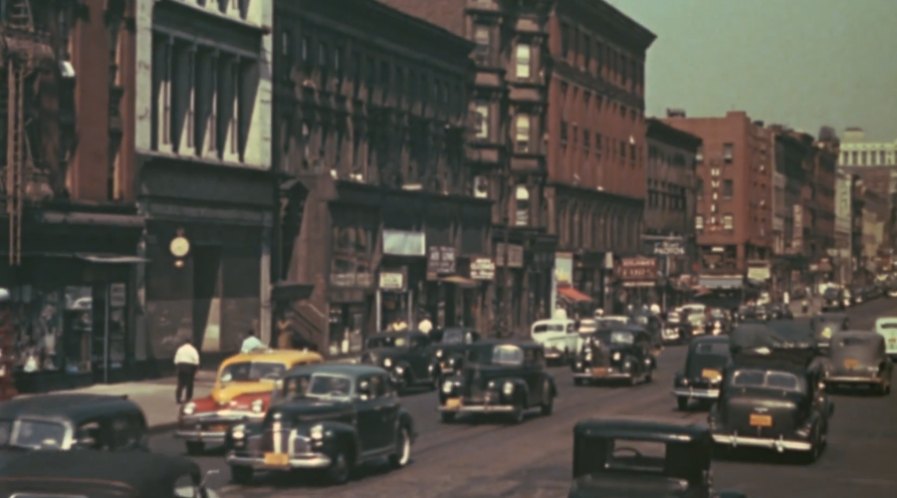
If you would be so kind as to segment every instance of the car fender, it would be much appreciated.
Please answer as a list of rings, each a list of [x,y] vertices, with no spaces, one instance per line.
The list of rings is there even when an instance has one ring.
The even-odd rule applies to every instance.
[[[514,399],[518,401],[522,395],[525,404],[529,405],[529,389],[526,383],[523,379],[516,377],[507,377],[503,378],[494,379],[495,384],[500,393],[503,391],[503,385],[508,382],[510,382],[515,386],[514,391]]]
[[[550,393],[553,398],[556,398],[558,395],[558,391],[557,387],[556,382],[553,376],[549,375],[546,375],[546,379],[547,379],[549,383]]]
[[[324,427],[325,435],[323,445],[323,449],[325,453],[332,455],[335,450],[348,446],[354,458],[359,456],[360,443],[356,427],[352,425],[343,422],[327,421],[318,422]],[[317,425],[318,423],[309,425]]]

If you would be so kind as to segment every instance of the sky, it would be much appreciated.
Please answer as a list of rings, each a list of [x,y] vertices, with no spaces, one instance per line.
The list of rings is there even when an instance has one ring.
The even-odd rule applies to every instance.
[[[646,67],[647,115],[664,116],[667,108],[684,108],[688,116],[717,116],[731,110],[746,110],[752,119],[781,124],[816,135],[821,125],[832,125],[841,136],[845,127],[858,126],[864,129],[867,140],[897,141],[897,0],[606,0],[611,4],[653,32],[658,37],[649,49]]]

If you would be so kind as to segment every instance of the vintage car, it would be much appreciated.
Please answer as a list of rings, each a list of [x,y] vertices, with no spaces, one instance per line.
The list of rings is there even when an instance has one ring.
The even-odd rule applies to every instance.
[[[825,383],[828,389],[851,385],[870,386],[883,395],[890,394],[893,364],[886,353],[884,337],[876,333],[867,331],[842,331],[836,333],[832,336],[828,359],[825,363]]]
[[[443,332],[438,343],[433,346],[434,351],[431,361],[431,375],[435,380],[435,385],[439,386],[442,379],[454,375],[462,366],[466,348],[480,340],[480,334],[473,329],[462,327],[447,327]]]
[[[147,425],[141,408],[125,396],[118,396],[87,394],[51,394],[16,398],[0,403],[0,448],[13,448],[33,450],[61,450],[84,449],[122,450],[145,449]]]
[[[731,358],[728,336],[707,336],[696,338],[690,343],[683,372],[676,373],[673,392],[676,397],[678,410],[687,410],[690,400],[711,401],[716,400],[719,396],[723,373]]]
[[[637,311],[630,316],[630,323],[643,327],[648,334],[652,345],[652,348],[659,351],[662,347],[662,334],[663,324],[659,317],[647,311]]]
[[[434,386],[434,372],[431,368],[434,351],[431,338],[425,333],[413,331],[403,331],[399,332],[385,332],[369,336],[365,341],[364,350],[361,357],[361,363],[378,366],[388,371],[397,390],[402,392],[411,387],[423,385]]]
[[[821,350],[826,350],[829,346],[831,338],[836,332],[847,330],[849,326],[849,318],[844,312],[824,312],[812,318],[810,322],[810,329],[813,334],[817,347]]]
[[[705,312],[693,312],[687,312],[684,322],[684,335],[689,339],[696,336],[705,334],[707,330],[708,318]]]
[[[7,459],[0,454],[0,498],[217,498],[217,494],[206,486],[198,464],[186,458],[142,452],[114,453],[85,450],[68,452],[48,451],[37,451]]]
[[[543,415],[551,415],[557,391],[553,377],[546,372],[543,347],[537,343],[494,340],[478,342],[468,349],[462,370],[453,377],[445,379],[439,391],[439,411],[443,422],[453,422],[457,416],[468,414],[506,414],[515,423],[523,422],[526,412],[537,407]]]
[[[893,360],[897,360],[897,316],[892,316],[890,317],[881,317],[876,320],[875,325],[875,332],[884,337],[886,345],[886,352]]]
[[[705,330],[707,334],[714,335],[726,335],[731,331],[732,321],[727,311],[719,308],[712,308],[709,312]]]
[[[244,484],[251,481],[255,471],[288,471],[298,469],[317,469],[323,471],[332,483],[342,483],[348,480],[354,467],[386,457],[394,467],[403,467],[409,463],[412,443],[416,436],[412,418],[402,407],[394,389],[388,372],[378,366],[353,364],[324,364],[298,367],[289,371],[279,383],[276,400],[262,421],[235,425],[229,432],[226,443],[226,458],[234,482]]]
[[[571,366],[575,385],[581,385],[603,380],[620,380],[628,382],[633,385],[639,382],[650,382],[657,364],[652,352],[653,345],[649,333],[641,326],[631,324],[604,329],[585,337],[577,357]]]
[[[744,494],[736,492],[713,492],[711,471],[713,440],[707,426],[660,421],[627,418],[623,419],[601,419],[581,421],[574,427],[573,462],[573,483],[568,498],[629,497],[745,498]]]
[[[708,420],[715,442],[728,447],[755,447],[773,449],[780,453],[787,451],[800,452],[808,462],[816,461],[826,444],[829,420],[835,408],[824,391],[821,368],[813,367],[816,351],[812,339],[794,340],[782,336],[772,328],[763,324],[744,324],[735,329],[730,337],[733,361],[724,373],[719,400],[711,409]]]
[[[208,396],[187,402],[181,407],[175,436],[184,440],[189,454],[203,453],[206,444],[223,445],[228,429],[235,423],[246,420],[261,420],[270,403],[270,396],[276,382],[289,369],[296,366],[323,362],[323,358],[317,353],[304,350],[266,350],[230,356],[220,365],[212,391]]]
[[[574,320],[557,318],[537,321],[531,325],[531,339],[544,347],[546,361],[564,363],[569,361],[575,353],[580,337]]]
[[[830,286],[823,291],[822,296],[822,311],[842,310],[849,305],[849,299],[846,294],[844,289],[840,288],[841,287]]]

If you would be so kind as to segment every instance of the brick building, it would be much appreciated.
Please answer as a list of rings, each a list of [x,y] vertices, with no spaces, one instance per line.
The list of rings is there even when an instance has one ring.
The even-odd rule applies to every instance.
[[[88,0],[77,2],[9,0],[0,3],[0,81],[0,170],[5,181],[0,191],[4,207],[0,220],[4,237],[0,267],[0,286],[10,289],[15,310],[16,341],[10,353],[16,354],[16,381],[20,390],[41,390],[112,380],[137,373],[134,269],[143,222],[135,207],[134,170],[134,3],[123,0]]]
[[[274,165],[281,195],[274,261],[274,300],[278,311],[315,344],[333,355],[359,351],[364,336],[400,319],[414,325],[426,312],[437,327],[463,324],[489,331],[491,276],[470,271],[472,266],[491,263],[490,200],[476,194],[474,175],[465,159],[465,142],[471,129],[468,112],[473,76],[470,54],[475,46],[463,37],[375,1],[276,1],[275,34],[275,122]]]
[[[664,120],[669,125],[701,137],[703,144],[698,160],[698,180],[695,225],[702,276],[708,276],[701,282],[706,286],[739,286],[741,278],[747,275],[749,264],[756,269],[753,275],[756,280],[767,281],[771,278],[770,265],[773,245],[771,196],[772,174],[775,159],[771,132],[760,123],[753,123],[744,111],[730,111],[723,117],[708,117],[690,118],[683,115],[670,117]],[[708,278],[712,275],[723,275],[727,278]]]

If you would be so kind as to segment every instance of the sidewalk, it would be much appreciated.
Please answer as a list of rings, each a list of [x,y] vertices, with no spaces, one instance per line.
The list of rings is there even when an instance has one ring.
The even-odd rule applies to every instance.
[[[168,377],[143,381],[118,383],[114,384],[98,384],[84,388],[55,391],[48,395],[81,393],[86,394],[119,395],[125,395],[141,407],[146,417],[148,426],[151,433],[165,432],[174,428],[177,422],[179,407],[175,400],[176,377]],[[197,374],[194,386],[194,398],[208,396],[214,383],[215,371],[200,370]]]

